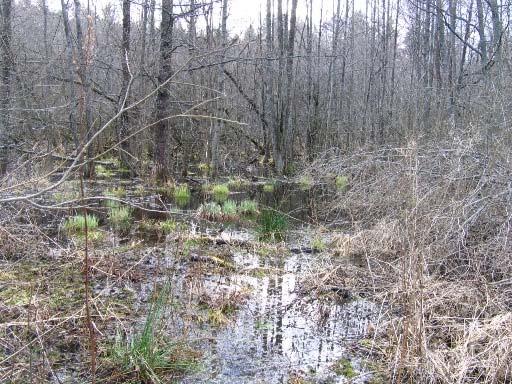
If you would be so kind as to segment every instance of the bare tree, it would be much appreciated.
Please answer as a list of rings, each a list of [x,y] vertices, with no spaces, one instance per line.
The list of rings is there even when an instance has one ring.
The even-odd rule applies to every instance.
[[[165,180],[171,177],[169,166],[169,139],[170,135],[169,130],[171,126],[170,122],[166,119],[170,111],[169,104],[170,100],[169,87],[165,86],[158,89],[156,104],[156,114],[157,121],[153,127],[154,139],[154,150],[153,155],[155,164],[154,175],[159,180]],[[162,84],[173,75],[171,63],[174,22],[173,5],[173,0],[162,0],[162,17],[160,27],[160,64],[158,78],[158,83]]]
[[[12,18],[11,14],[12,6],[12,0],[2,0],[1,6],[2,26],[0,38],[2,67],[1,74],[1,91],[0,95],[1,99],[0,106],[1,106],[0,117],[0,176],[5,174],[7,166],[8,148],[9,145],[8,138],[11,122],[10,116],[11,100],[11,81],[14,64],[11,50],[12,30]]]

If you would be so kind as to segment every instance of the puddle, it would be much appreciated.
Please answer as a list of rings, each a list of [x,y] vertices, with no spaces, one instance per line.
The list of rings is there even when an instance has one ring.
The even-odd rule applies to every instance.
[[[233,261],[244,271],[259,268],[278,272],[258,277],[248,274],[234,274],[229,276],[209,275],[204,278],[203,289],[211,295],[226,295],[237,291],[250,292],[248,299],[236,313],[231,322],[221,327],[208,327],[205,333],[198,332],[197,337],[209,337],[210,342],[203,346],[205,351],[203,371],[184,379],[183,383],[285,383],[293,372],[306,372],[318,379],[330,379],[330,383],[345,383],[342,377],[335,378],[331,368],[338,359],[351,357],[350,349],[358,339],[362,338],[370,321],[375,317],[377,310],[374,304],[361,299],[345,302],[328,299],[321,300],[300,295],[300,285],[304,266],[310,262],[302,256],[294,255],[279,259],[275,262],[262,261],[250,253],[234,254]]]

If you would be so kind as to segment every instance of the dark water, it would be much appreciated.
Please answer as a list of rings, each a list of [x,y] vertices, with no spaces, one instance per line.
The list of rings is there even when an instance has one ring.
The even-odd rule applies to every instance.
[[[332,299],[318,299],[302,294],[300,285],[306,268],[312,262],[304,255],[292,255],[262,262],[249,253],[238,253],[234,259],[238,265],[249,269],[262,266],[276,270],[280,272],[259,277],[242,274],[227,276],[211,275],[202,282],[209,293],[225,294],[224,291],[250,289],[250,298],[228,325],[212,332],[214,339],[206,346],[205,367],[199,374],[186,378],[183,383],[286,383],[292,373],[305,373],[319,382],[342,383],[346,380],[334,374],[332,367],[339,358],[351,358],[351,347],[363,336],[370,321],[375,318],[377,308],[371,302],[361,299],[345,302]],[[353,358],[354,370],[361,365],[359,359]]]
[[[192,272],[198,265],[186,258],[178,261],[174,257],[177,253],[172,242],[159,243],[161,257],[176,270],[173,282],[175,299],[185,304],[190,299],[192,290],[214,297],[221,297],[242,291],[246,298],[227,323],[220,326],[191,322],[177,312],[172,316],[175,327],[185,330],[190,340],[199,340],[203,358],[202,370],[182,380],[185,384],[208,383],[230,384],[285,383],[296,373],[315,383],[346,383],[347,379],[333,372],[333,365],[340,359],[348,359],[360,377],[349,382],[364,383],[369,377],[362,364],[362,357],[352,352],[358,340],[364,337],[369,324],[375,320],[378,310],[373,302],[358,298],[347,301],[340,297],[318,297],[304,292],[316,258],[329,255],[293,253],[289,249],[301,249],[302,244],[309,244],[307,226],[317,221],[317,205],[333,192],[327,187],[302,188],[292,183],[276,183],[273,192],[265,192],[262,184],[252,184],[230,193],[229,199],[239,202],[245,199],[257,200],[260,207],[269,207],[286,213],[295,229],[294,239],[276,255],[264,257],[249,249],[239,248],[227,248],[235,270],[219,274],[213,267],[210,274],[207,265],[199,274]],[[215,223],[202,222],[198,219],[197,210],[204,201],[211,201],[212,197],[204,193],[199,186],[193,187],[190,201],[185,206],[178,206],[172,198],[160,196],[155,189],[138,187],[133,182],[106,181],[89,184],[88,194],[100,194],[113,186],[123,185],[126,190],[124,199],[135,206],[135,220],[146,218],[159,219],[172,218],[185,223],[192,230],[211,234],[216,232]],[[222,235],[247,241],[256,240],[254,231],[241,225],[234,225],[225,229]],[[144,297],[148,298],[155,281],[149,281],[134,289],[140,293],[139,309],[145,307]],[[99,203],[97,210],[100,214],[106,210]],[[193,285],[186,277],[195,275]],[[147,243],[150,248],[158,243]]]

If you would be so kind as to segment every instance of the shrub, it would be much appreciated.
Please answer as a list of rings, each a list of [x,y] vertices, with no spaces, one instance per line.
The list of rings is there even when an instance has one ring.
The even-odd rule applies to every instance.
[[[112,208],[109,213],[109,221],[114,229],[121,231],[125,231],[129,230],[132,220],[132,209],[129,207],[123,206],[125,207],[120,207]]]
[[[238,210],[240,214],[245,215],[254,215],[258,213],[258,204],[256,201],[252,200],[243,200],[239,205],[239,206]]]
[[[286,231],[288,227],[288,222],[286,217],[281,213],[275,210],[265,209],[261,213],[258,219],[258,230],[261,239],[266,240],[282,240]]]
[[[227,199],[229,195],[229,189],[227,185],[225,184],[218,184],[213,187],[212,191],[214,200],[217,202],[221,203],[227,200]]]
[[[190,200],[191,195],[190,192],[189,188],[187,184],[183,184],[178,186],[174,189],[174,194],[173,192],[175,203],[179,206],[183,206],[187,205]]]

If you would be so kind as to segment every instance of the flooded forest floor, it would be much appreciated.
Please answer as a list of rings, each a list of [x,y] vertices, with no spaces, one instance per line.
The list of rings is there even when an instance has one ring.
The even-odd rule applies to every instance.
[[[1,320],[0,381],[8,383],[71,383],[92,382],[92,369],[98,383],[361,383],[387,383],[386,368],[382,365],[383,347],[377,342],[375,333],[387,309],[367,282],[371,275],[364,255],[352,251],[348,217],[327,218],[316,209],[327,199],[344,189],[346,181],[336,179],[330,184],[313,185],[309,179],[294,183],[263,179],[250,181],[238,178],[211,183],[206,180],[188,180],[180,184],[149,187],[142,182],[126,181],[108,175],[102,179],[85,184],[87,209],[78,208],[62,211],[55,208],[79,197],[79,180],[68,181],[58,191],[41,198],[40,205],[51,206],[44,216],[29,209],[17,214],[16,232],[5,229],[1,237],[4,254],[0,264],[0,316]],[[88,296],[84,283],[84,261],[86,255],[90,267]],[[92,328],[88,329],[87,316],[92,318]]]
[[[96,180],[84,181],[70,179],[55,187],[59,175],[34,179],[30,169],[25,180],[10,180],[7,190],[21,197],[36,193],[31,199],[1,206],[0,220],[0,383],[109,383],[330,384],[343,383],[494,384],[511,383],[512,364],[511,193],[508,157],[489,175],[487,166],[474,166],[480,152],[468,152],[465,146],[450,151],[411,146],[392,150],[361,151],[349,156],[328,155],[310,164],[294,179],[226,177],[214,180],[196,174],[170,184],[155,185],[149,180],[123,178],[115,166],[96,165]]]

